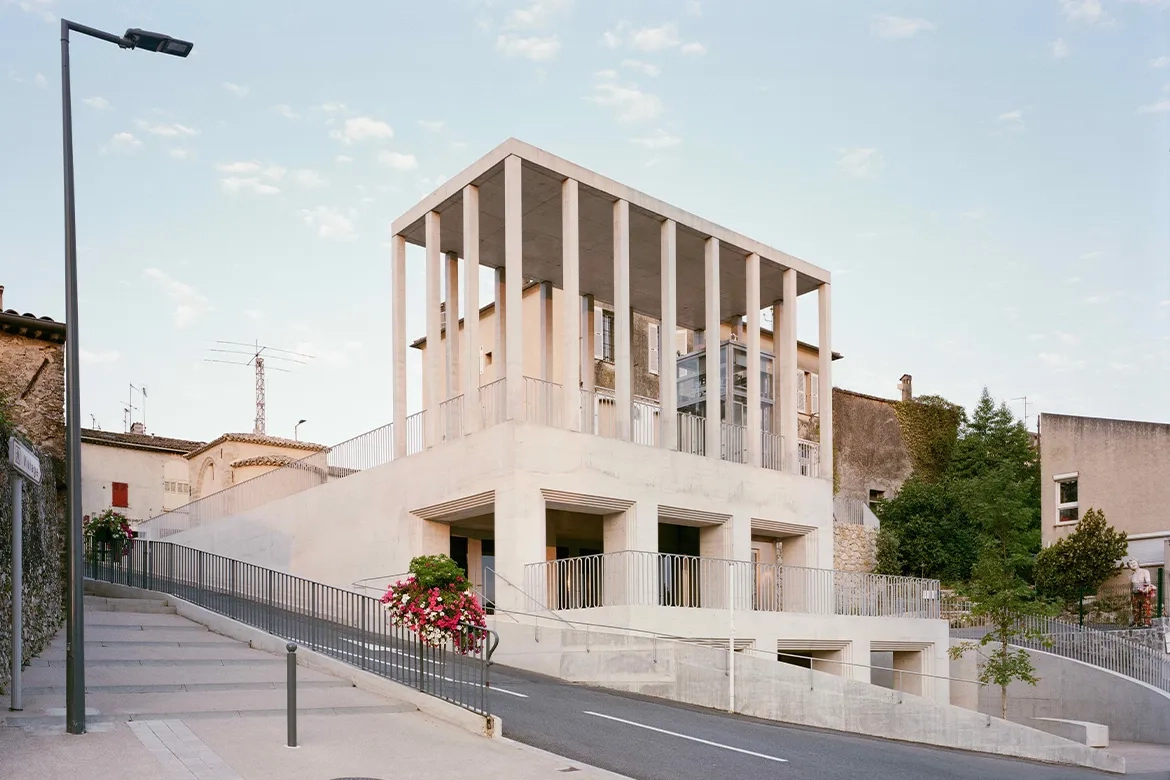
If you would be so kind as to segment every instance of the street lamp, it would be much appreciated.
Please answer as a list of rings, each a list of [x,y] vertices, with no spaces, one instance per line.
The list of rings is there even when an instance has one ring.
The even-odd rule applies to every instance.
[[[307,421],[306,419],[301,419],[294,427],[294,440],[299,441],[299,437],[298,432],[299,426]]]
[[[69,53],[69,33],[73,31],[115,44],[124,49],[140,48],[186,58],[193,47],[192,43],[137,29],[129,29],[122,37],[63,19],[60,27],[65,227],[66,330],[66,420],[69,523],[66,542],[68,562],[66,692],[66,724],[69,734],[85,733],[84,644],[83,620],[84,572],[81,490],[79,355],[75,209]]]

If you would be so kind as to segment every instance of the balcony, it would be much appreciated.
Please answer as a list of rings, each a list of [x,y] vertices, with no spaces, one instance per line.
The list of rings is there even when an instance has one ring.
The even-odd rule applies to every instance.
[[[650,552],[624,551],[528,564],[525,568],[525,591],[552,610],[573,610],[605,607],[656,606],[669,608],[802,613],[807,614],[940,619],[939,581],[930,579],[901,577]]]

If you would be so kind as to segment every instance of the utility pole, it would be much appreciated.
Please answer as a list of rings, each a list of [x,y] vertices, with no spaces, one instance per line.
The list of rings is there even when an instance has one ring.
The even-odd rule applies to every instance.
[[[226,346],[209,348],[209,352],[216,353],[217,357],[205,358],[205,362],[213,362],[254,367],[255,385],[255,411],[254,434],[266,434],[266,370],[288,372],[288,369],[266,365],[269,360],[284,361],[297,364],[304,364],[314,357],[308,354],[275,348],[265,345],[259,345],[258,341],[253,344],[220,340],[214,343]],[[217,355],[235,355],[246,356],[247,360],[224,359]],[[246,346],[247,350],[239,349]]]

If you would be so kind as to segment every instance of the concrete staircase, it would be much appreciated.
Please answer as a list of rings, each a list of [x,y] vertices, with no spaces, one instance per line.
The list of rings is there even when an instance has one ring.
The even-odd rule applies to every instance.
[[[84,612],[124,612],[144,614],[177,614],[175,607],[171,605],[164,599],[111,598],[88,594],[84,598]]]

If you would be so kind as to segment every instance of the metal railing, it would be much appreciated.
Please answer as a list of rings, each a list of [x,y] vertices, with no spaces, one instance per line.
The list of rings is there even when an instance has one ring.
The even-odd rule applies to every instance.
[[[762,439],[761,464],[764,469],[778,470],[782,470],[783,450],[783,437],[768,431],[761,431]]]
[[[819,444],[804,440],[798,440],[798,453],[799,473],[803,476],[807,476],[816,478],[820,476]]]
[[[1117,636],[1117,632],[1096,630],[1042,616],[1025,616],[1017,619],[1017,625],[1024,635],[1016,635],[1009,641],[1014,645],[1053,654],[1103,668],[1140,681],[1170,693],[1170,656]],[[964,622],[963,628],[954,628],[956,621],[952,615],[951,637],[975,639],[980,638],[991,631],[985,615],[970,615]]]
[[[426,424],[426,413],[424,409],[406,418],[406,455],[409,456],[424,451],[427,447]]]
[[[631,442],[638,444],[654,447],[660,446],[660,407],[657,403],[636,398],[632,403],[631,416]]]
[[[706,421],[704,417],[699,416],[684,412],[677,412],[678,451],[701,456],[705,455]]]
[[[940,618],[939,582],[931,579],[893,576],[638,551],[627,551],[527,564],[525,568],[525,590],[551,609],[582,609],[613,606],[657,606],[887,617]]]
[[[505,422],[507,418],[506,397],[506,379],[499,379],[479,387],[479,398],[481,429],[485,429]]]
[[[499,638],[487,628],[464,625],[458,642],[472,651],[463,656],[450,641],[439,647],[427,646],[415,633],[391,623],[379,599],[170,542],[134,540],[114,548],[108,543],[87,545],[85,577],[165,593],[282,638],[483,715],[490,714],[489,687],[490,657]]]
[[[561,386],[553,382],[526,376],[524,380],[525,400],[525,422],[552,427],[559,427],[561,416]]]
[[[463,418],[464,410],[464,396],[462,394],[441,402],[439,406],[440,427],[440,435],[443,441],[453,441],[462,437],[464,432]]]
[[[721,459],[727,461],[746,464],[748,460],[747,443],[747,429],[743,426],[732,423],[721,422]]]
[[[835,522],[843,524],[862,525],[872,528],[880,527],[880,522],[870,507],[868,503],[862,500],[839,496],[835,496],[833,502]]]

